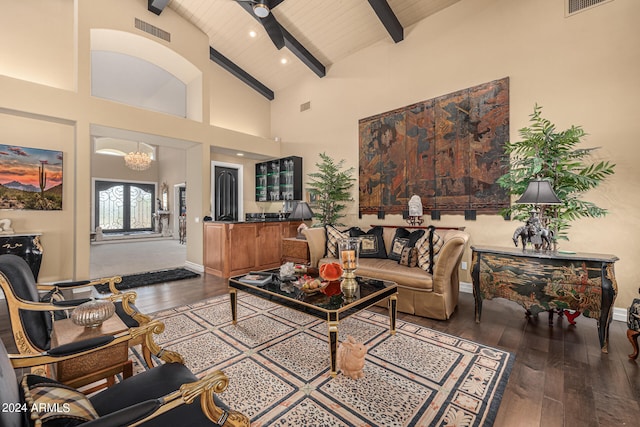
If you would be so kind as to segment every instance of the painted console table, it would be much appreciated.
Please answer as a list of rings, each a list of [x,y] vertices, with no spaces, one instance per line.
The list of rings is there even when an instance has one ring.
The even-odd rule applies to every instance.
[[[0,254],[14,254],[26,260],[33,273],[34,277],[37,283],[41,263],[43,250],[40,241],[41,233],[32,233],[30,234],[8,234],[0,235]]]
[[[472,246],[472,275],[476,323],[480,322],[483,299],[503,298],[516,302],[525,308],[528,314],[537,315],[540,311],[575,310],[581,312],[585,317],[596,318],[599,338],[602,352],[608,353],[608,335],[614,303],[617,293],[617,285],[614,272],[614,263],[618,260],[617,256],[604,254],[548,252],[485,246]]]

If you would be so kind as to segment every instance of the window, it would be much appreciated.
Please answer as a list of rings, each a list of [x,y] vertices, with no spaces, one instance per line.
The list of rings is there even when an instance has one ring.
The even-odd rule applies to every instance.
[[[102,228],[103,232],[125,232],[148,231],[152,230],[152,224],[155,195],[155,185],[151,184],[103,181],[95,181],[95,211],[96,225]]]

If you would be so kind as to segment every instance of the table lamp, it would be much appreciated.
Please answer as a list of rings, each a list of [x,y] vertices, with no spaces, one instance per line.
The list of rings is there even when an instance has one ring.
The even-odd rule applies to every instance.
[[[291,220],[296,219],[304,221],[304,220],[308,220],[313,218],[313,213],[307,202],[300,201],[295,204],[291,213],[287,218]],[[302,230],[307,227],[303,222],[297,229],[298,233],[296,238],[301,239],[305,239],[304,235],[302,234]]]
[[[514,203],[521,204],[531,204],[535,207],[530,213],[529,224],[544,228],[546,225],[543,219],[543,210],[542,205],[556,205],[564,203],[558,198],[553,189],[550,182],[536,177],[529,182],[527,188],[520,198]]]

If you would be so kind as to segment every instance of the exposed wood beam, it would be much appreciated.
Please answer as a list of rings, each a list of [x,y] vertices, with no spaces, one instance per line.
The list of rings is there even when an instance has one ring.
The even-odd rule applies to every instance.
[[[258,92],[266,98],[272,101],[275,97],[273,91],[259,81],[223,55],[212,47],[210,47],[210,59],[238,78],[246,84]]]
[[[316,58],[292,35],[283,27],[281,27],[285,42],[285,46],[317,75],[323,78],[326,74],[325,66]]]
[[[386,0],[368,0],[371,6],[382,23],[396,44],[401,41],[404,39],[403,28],[393,11]]]
[[[148,10],[152,12],[157,15],[160,15],[169,2],[169,0],[148,0]]]
[[[323,78],[326,74],[325,66],[306,49],[299,41],[280,24],[278,23],[284,38],[285,46],[317,75]],[[253,7],[243,2],[237,3],[244,8],[250,15],[260,22],[260,18],[254,15],[252,8]],[[284,0],[270,2],[272,9]]]

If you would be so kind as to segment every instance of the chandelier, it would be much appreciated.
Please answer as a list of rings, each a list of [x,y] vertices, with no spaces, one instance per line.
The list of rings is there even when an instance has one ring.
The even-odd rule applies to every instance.
[[[148,154],[138,151],[134,152],[130,152],[124,156],[125,165],[129,168],[136,171],[143,171],[149,169],[151,164],[152,160]]]

